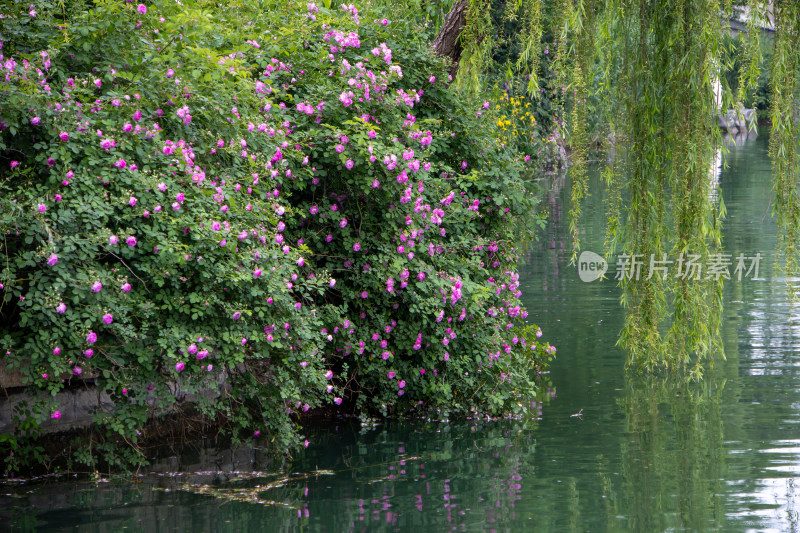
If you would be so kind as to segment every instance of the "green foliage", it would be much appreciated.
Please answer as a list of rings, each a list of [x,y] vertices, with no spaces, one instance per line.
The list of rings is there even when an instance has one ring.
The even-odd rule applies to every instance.
[[[779,251],[783,255],[784,267],[788,277],[796,276],[800,271],[800,193],[797,188],[800,175],[800,157],[797,152],[800,145],[800,43],[800,5],[788,2],[777,2],[775,6],[775,18],[776,34],[771,67],[772,101],[770,111],[771,127],[770,154],[773,164],[773,185],[775,193],[774,213],[777,219],[779,230]]]
[[[769,66],[772,62],[772,46],[771,39],[756,39],[755,46],[755,51],[751,50],[752,42],[749,35],[744,36],[738,35],[737,37],[725,38],[724,46],[728,60],[728,68],[724,71],[724,75],[730,88],[747,109],[756,109],[759,121],[768,119],[772,95],[770,84],[770,71]]]
[[[530,212],[535,200],[520,180],[524,161],[511,149],[498,145],[478,106],[446,88],[444,65],[425,47],[409,41],[414,26],[398,20],[382,22],[382,14],[278,4],[153,1],[146,6],[108,0],[87,9],[83,3],[39,7],[34,16],[18,1],[0,23],[5,68],[0,145],[0,227],[4,228],[0,272],[3,364],[22,372],[29,386],[55,394],[71,383],[88,377],[113,399],[115,408],[94,414],[103,439],[79,460],[92,466],[98,454],[113,466],[139,460],[138,452],[110,447],[114,439],[137,447],[149,418],[177,412],[181,400],[190,400],[207,418],[220,420],[237,440],[264,431],[277,453],[298,445],[297,414],[318,406],[345,401],[359,412],[403,413],[421,402],[432,409],[500,415],[524,411],[535,389],[534,378],[555,350],[537,340],[538,327],[523,328],[527,312],[520,307],[513,232],[516,219]],[[54,400],[43,397],[32,425],[59,423]]]
[[[800,18],[796,2],[733,1],[729,0],[636,1],[562,0],[543,4],[537,0],[498,2],[470,0],[470,14],[461,39],[467,55],[457,81],[463,88],[478,91],[484,70],[504,73],[508,77],[535,74],[528,82],[529,89],[555,87],[547,93],[558,128],[553,128],[573,151],[571,227],[576,254],[579,250],[581,203],[588,193],[585,169],[586,154],[591,145],[613,148],[613,159],[604,174],[609,192],[608,254],[621,250],[631,257],[698,255],[707,258],[720,251],[720,226],[724,211],[709,177],[723,147],[719,131],[708,119],[743,102],[758,109],[762,119],[768,108],[772,125],[771,150],[775,171],[775,214],[781,230],[780,249],[788,275],[797,274],[800,215],[798,196],[798,79],[800,75],[798,41]],[[706,278],[699,281],[682,278],[662,280],[623,280],[628,318],[620,340],[630,351],[629,368],[639,371],[680,370],[698,378],[721,351],[719,336],[721,281]],[[748,32],[735,43],[728,38],[733,6],[748,5]],[[552,69],[539,68],[541,46],[553,48]],[[772,51],[765,44],[761,29],[774,23],[777,37]],[[484,43],[487,35],[500,35],[490,53]],[[723,96],[718,103],[714,88],[719,79]]]
[[[721,135],[709,118],[715,116],[714,81],[725,73],[723,38],[725,27],[719,15],[724,6],[712,0],[692,0],[677,7],[671,2],[560,2],[560,16],[555,17],[556,69],[562,73],[559,84],[568,89],[563,104],[568,112],[567,138],[575,151],[570,222],[577,253],[582,199],[588,194],[585,169],[586,152],[592,142],[600,138],[589,116],[599,116],[607,126],[614,153],[604,174],[609,193],[608,253],[641,261],[668,256],[675,260],[692,253],[705,258],[719,252],[722,206],[718,204],[710,174]],[[703,275],[696,279],[684,276],[646,279],[629,270],[621,281],[627,315],[620,341],[629,351],[628,368],[637,372],[678,371],[699,376],[721,350],[718,331],[720,313],[721,281]],[[723,78],[723,109],[732,104],[731,92]]]

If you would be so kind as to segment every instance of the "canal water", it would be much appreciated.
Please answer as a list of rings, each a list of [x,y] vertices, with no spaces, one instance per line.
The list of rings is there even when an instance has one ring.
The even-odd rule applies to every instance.
[[[732,147],[717,181],[729,215],[724,225],[724,247],[732,256],[762,254],[759,279],[748,276],[725,283],[723,333],[726,356],[701,385],[679,380],[625,377],[625,353],[615,345],[624,317],[614,279],[584,283],[569,262],[568,187],[555,187],[547,197],[552,220],[522,266],[523,296],[531,317],[558,351],[536,421],[389,422],[366,427],[347,421],[313,430],[310,445],[284,474],[268,474],[268,462],[254,450],[189,449],[153,464],[160,473],[141,475],[135,483],[107,480],[97,483],[64,480],[6,483],[0,486],[0,529],[55,531],[416,531],[771,531],[800,530],[800,304],[789,301],[785,283],[773,271],[776,229],[770,214],[771,184],[766,139],[760,138]],[[601,252],[606,203],[595,175],[581,231],[584,248]]]

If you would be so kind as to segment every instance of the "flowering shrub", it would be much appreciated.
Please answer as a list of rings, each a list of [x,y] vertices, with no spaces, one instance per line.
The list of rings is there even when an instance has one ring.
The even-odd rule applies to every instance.
[[[497,140],[525,155],[525,161],[533,161],[535,171],[552,171],[565,164],[565,158],[560,155],[561,148],[558,143],[560,136],[557,122],[552,120],[554,113],[551,101],[543,95],[536,101],[521,92],[515,84],[504,83],[502,91],[496,87],[491,103],[491,121],[493,119]],[[543,119],[544,124],[539,123],[537,116]],[[545,131],[545,127],[550,127],[552,131]]]
[[[327,403],[400,413],[419,404],[463,412],[474,410],[497,415],[523,410],[535,390],[533,378],[555,349],[537,341],[538,327],[525,325],[511,232],[516,218],[530,210],[534,199],[519,180],[523,163],[514,153],[496,143],[481,112],[489,103],[474,106],[441,84],[447,72],[428,50],[404,46],[404,24],[350,7],[334,11],[304,3],[303,17],[285,26],[299,6],[214,7],[213,23],[206,3],[153,1],[145,5],[108,1],[87,12],[75,6],[71,19],[17,2],[0,20],[3,56],[0,193],[4,259],[0,268],[3,362],[23,373],[30,385],[55,393],[76,378],[91,376],[115,401],[114,411],[97,413],[97,423],[134,443],[153,410],[162,414],[188,393],[204,415],[223,418],[238,438],[265,430],[280,451],[297,442],[292,415]],[[53,408],[37,411],[40,419],[60,417]]]
[[[496,124],[501,142],[511,143],[516,142],[521,144],[535,142],[537,132],[537,121],[531,109],[531,102],[522,96],[510,94],[506,89],[498,98],[494,106],[494,110],[497,115]]]

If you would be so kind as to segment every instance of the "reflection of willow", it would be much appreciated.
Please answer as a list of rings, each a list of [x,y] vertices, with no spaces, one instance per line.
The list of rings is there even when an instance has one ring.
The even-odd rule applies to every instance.
[[[660,531],[668,529],[708,530],[723,514],[722,480],[724,476],[723,430],[720,412],[720,398],[725,384],[724,380],[707,379],[702,383],[688,383],[682,379],[654,379],[632,378],[627,381],[625,394],[619,401],[625,413],[627,437],[622,444],[623,499],[618,500],[618,512],[628,517],[631,531]]]
[[[564,250],[566,246],[563,231],[559,231],[562,225],[562,207],[561,194],[566,182],[566,168],[558,171],[531,178],[525,182],[525,188],[541,200],[542,204],[530,212],[519,214],[514,236],[517,247],[518,255],[526,262],[530,260],[533,250],[533,241],[543,241],[548,248]],[[552,257],[554,272],[558,271],[558,255]],[[546,219],[547,225],[543,226]]]
[[[568,279],[564,276],[560,276],[560,269],[563,255],[568,252],[568,240],[565,233],[564,222],[565,218],[563,192],[566,182],[566,170],[562,169],[557,172],[547,174],[537,179],[536,187],[541,191],[542,204],[540,211],[547,217],[547,225],[541,230],[526,233],[528,240],[519,245],[519,254],[522,259],[522,263],[530,263],[534,258],[540,270],[537,269],[536,279],[540,280],[544,291],[549,290]],[[534,219],[528,216],[528,219],[521,219],[517,227],[523,230],[533,229]],[[536,253],[542,248],[555,251],[553,253]],[[531,237],[537,241],[537,246],[532,246]],[[517,243],[522,242],[517,234]]]

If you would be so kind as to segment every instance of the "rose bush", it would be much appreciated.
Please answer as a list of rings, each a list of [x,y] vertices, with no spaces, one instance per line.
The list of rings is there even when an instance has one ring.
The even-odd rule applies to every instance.
[[[361,413],[401,414],[413,407],[498,415],[523,411],[535,392],[535,374],[554,353],[520,306],[513,233],[519,218],[530,213],[536,200],[519,179],[524,164],[518,155],[495,142],[481,102],[471,102],[447,88],[445,67],[428,49],[407,44],[408,24],[349,6],[329,10],[316,5],[153,1],[143,5],[111,1],[65,11],[15,2],[0,18],[2,107],[0,147],[0,219],[4,258],[0,267],[3,363],[22,372],[28,384],[54,394],[74,380],[92,376],[116,403],[113,411],[96,413],[97,424],[135,444],[148,417],[168,412],[187,393],[203,415],[223,420],[238,439],[264,431],[280,452],[299,442],[294,415],[323,404],[344,405]],[[50,399],[26,413],[29,420],[57,419]]]

